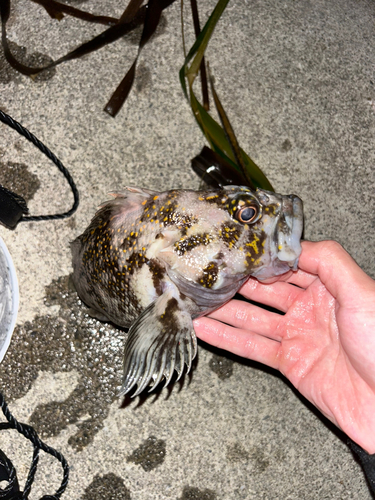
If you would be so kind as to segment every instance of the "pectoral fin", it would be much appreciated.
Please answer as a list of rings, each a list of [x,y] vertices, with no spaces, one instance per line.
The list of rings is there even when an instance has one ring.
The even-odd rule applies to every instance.
[[[197,351],[197,343],[192,321],[190,314],[183,307],[183,302],[177,293],[173,290],[168,290],[147,307],[137,319],[130,329],[125,345],[124,360],[124,375],[121,395],[125,395],[137,384],[137,389],[133,396],[140,394],[148,385],[152,384],[151,390],[157,386],[164,377],[166,381],[165,386],[169,383],[175,369],[180,379],[186,363],[188,373]]]

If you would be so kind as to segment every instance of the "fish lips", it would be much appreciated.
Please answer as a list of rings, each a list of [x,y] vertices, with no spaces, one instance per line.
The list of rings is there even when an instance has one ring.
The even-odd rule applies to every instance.
[[[301,199],[295,195],[282,196],[282,201],[280,213],[275,230],[274,236],[271,243],[271,262],[266,266],[259,269],[253,276],[260,280],[264,280],[276,276],[283,274],[291,270],[296,271],[298,266],[298,261],[302,250],[301,245],[301,239],[303,228],[303,204]]]
[[[277,259],[284,268],[287,269],[297,270],[298,260],[301,253],[301,239],[303,228],[303,205],[301,199],[295,195],[291,195],[283,197],[282,213],[278,222],[277,230],[275,236],[276,237],[275,246],[277,245]]]

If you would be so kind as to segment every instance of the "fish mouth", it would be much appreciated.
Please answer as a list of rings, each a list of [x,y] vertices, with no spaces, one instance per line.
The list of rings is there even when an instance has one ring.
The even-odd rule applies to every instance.
[[[258,270],[253,276],[260,280],[268,279],[285,273],[291,270],[297,271],[299,257],[301,253],[301,239],[303,228],[303,206],[302,201],[297,195],[287,195],[279,197],[280,211],[273,237],[270,243],[270,251],[271,259],[269,264]]]
[[[297,271],[299,257],[301,253],[301,239],[303,228],[303,205],[301,199],[295,195],[283,196],[282,209],[275,234],[274,247],[276,255],[274,262],[274,268],[278,270],[278,275],[289,270]]]

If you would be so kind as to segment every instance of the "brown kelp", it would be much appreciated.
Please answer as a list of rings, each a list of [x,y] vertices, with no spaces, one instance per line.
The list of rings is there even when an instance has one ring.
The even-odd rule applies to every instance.
[[[9,46],[6,29],[10,11],[11,0],[0,0],[0,12],[2,32],[2,45],[5,57],[11,66],[24,75],[33,76],[43,71],[54,67],[64,62],[79,58],[103,47],[117,40],[139,26],[143,25],[142,35],[139,43],[138,52],[134,62],[104,108],[111,116],[115,116],[125,101],[133,84],[138,57],[140,52],[155,32],[160,20],[162,11],[172,4],[176,0],[149,0],[147,4],[143,6],[143,0],[131,0],[119,19],[106,16],[97,16],[52,0],[30,0],[43,6],[52,18],[60,20],[66,14],[89,22],[110,25],[102,33],[87,42],[83,43],[62,57],[43,67],[31,67],[22,63],[13,55]]]
[[[221,126],[209,114],[209,94],[204,53],[217,23],[225,10],[228,0],[219,0],[202,31],[200,31],[198,8],[196,0],[190,0],[196,40],[189,52],[186,54],[182,25],[182,35],[185,57],[185,62],[180,71],[180,79],[184,93],[188,99],[195,117],[211,148],[204,147],[201,153],[192,160],[192,167],[206,182],[216,187],[235,183],[248,186],[253,189],[257,187],[273,191],[273,187],[261,170],[239,146],[236,136],[214,86],[213,76],[209,76],[212,97],[221,122]],[[136,57],[104,108],[113,118],[118,113],[129,94],[135,79],[137,62],[141,51],[155,33],[163,11],[172,4],[175,0],[150,0],[143,6],[144,0],[130,0],[122,15],[118,18],[102,15],[95,15],[54,0],[30,0],[43,7],[52,18],[60,20],[66,15],[76,17],[84,21],[105,25],[104,31],[90,40],[79,45],[74,49],[58,59],[42,67],[32,67],[19,61],[12,53],[7,36],[6,27],[10,12],[11,0],[0,0],[0,12],[2,32],[2,44],[6,60],[20,73],[33,77],[41,72],[100,49],[124,36],[139,26],[143,26]],[[201,77],[202,87],[202,105],[193,92],[193,84],[199,72]],[[181,6],[181,18],[183,10],[183,0]]]

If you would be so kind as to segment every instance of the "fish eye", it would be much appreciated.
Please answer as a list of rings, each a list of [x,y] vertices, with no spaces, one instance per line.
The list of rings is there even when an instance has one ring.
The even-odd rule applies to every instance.
[[[259,213],[259,207],[255,205],[251,204],[253,205],[244,206],[238,209],[235,214],[235,217],[239,222],[247,224],[255,221],[256,220]]]

